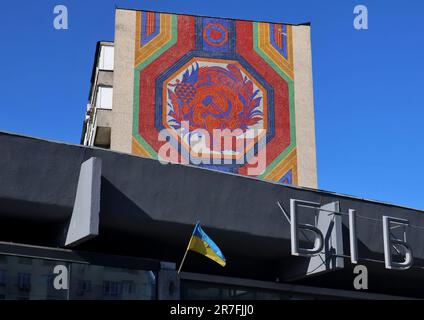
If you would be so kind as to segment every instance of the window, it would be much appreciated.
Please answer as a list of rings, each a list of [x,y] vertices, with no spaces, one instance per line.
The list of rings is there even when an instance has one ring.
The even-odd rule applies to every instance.
[[[127,269],[119,267],[115,267],[83,264],[85,265],[74,263],[71,269],[71,282],[76,285],[70,287],[70,299],[131,299],[150,300],[156,298],[156,277],[154,272],[145,270]],[[85,271],[84,274],[81,274],[82,267]],[[84,285],[82,282],[89,281]]]
[[[101,48],[99,62],[98,68],[102,70],[113,70],[114,66],[114,47],[112,46],[101,46]]]
[[[31,289],[31,274],[29,273],[19,273],[18,276],[18,286],[19,290],[26,291],[30,291]]]
[[[48,260],[44,258],[25,258],[17,256],[2,256],[7,258],[7,263],[0,266],[0,299],[34,299],[38,300],[49,299],[55,300],[78,299],[156,299],[156,281],[155,272],[146,270],[126,269],[119,266],[115,267],[54,260]],[[67,266],[69,274],[68,280],[69,290],[56,290],[53,285],[57,275],[54,271],[54,266],[61,264]]]
[[[5,286],[6,284],[7,278],[6,280],[7,271],[3,269],[0,269],[0,286]]]
[[[46,277],[46,282],[48,290],[55,290],[54,287],[54,280],[56,275],[54,274],[48,274],[44,277]]]
[[[98,108],[108,109],[112,109],[113,87],[107,87],[99,86],[97,92],[97,94],[95,106]]]
[[[89,280],[79,280],[78,283],[78,288],[76,293],[78,297],[81,297],[85,295],[85,293],[88,293],[92,291],[91,287],[91,281]]]
[[[120,296],[121,290],[121,285],[119,282],[115,281],[104,281],[103,292],[105,296],[114,297]]]
[[[215,300],[292,300],[296,299],[299,300],[306,300],[317,299],[316,295],[312,294],[307,294],[276,290],[251,287],[243,287],[211,283],[192,281],[184,281],[181,283],[182,287],[182,300],[204,300],[206,299]]]
[[[133,281],[122,281],[122,290],[123,294],[132,295],[134,292],[135,286]]]

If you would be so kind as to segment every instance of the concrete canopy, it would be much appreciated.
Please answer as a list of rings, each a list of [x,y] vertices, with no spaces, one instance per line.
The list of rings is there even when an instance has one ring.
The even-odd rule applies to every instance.
[[[303,259],[290,255],[290,226],[277,204],[279,200],[288,211],[291,198],[318,202],[323,204],[338,201],[343,212],[354,208],[363,218],[357,228],[360,264],[366,264],[369,268],[375,292],[402,294],[402,290],[418,295],[424,283],[422,272],[424,256],[423,244],[424,232],[418,228],[408,229],[408,242],[414,250],[414,268],[406,271],[392,271],[384,269],[384,264],[369,260],[383,260],[383,244],[380,219],[384,215],[408,219],[412,226],[424,226],[424,216],[422,211],[340,195],[324,191],[288,186],[232,174],[218,172],[191,166],[163,164],[155,160],[99,149],[48,141],[0,132],[0,240],[41,245],[53,247],[62,246],[67,224],[72,214],[81,164],[93,156],[102,159],[101,196],[99,236],[78,246],[82,250],[143,257],[176,262],[180,261],[196,221],[200,221],[202,226],[221,248],[228,261],[227,268],[217,268],[214,263],[192,254],[188,257],[185,268],[189,271],[271,280],[284,276],[284,267],[296,259]],[[353,280],[352,267],[347,258],[344,269],[309,279],[299,280],[305,283],[351,289]],[[343,219],[343,236],[348,237],[347,220]],[[347,240],[344,252],[350,253]]]

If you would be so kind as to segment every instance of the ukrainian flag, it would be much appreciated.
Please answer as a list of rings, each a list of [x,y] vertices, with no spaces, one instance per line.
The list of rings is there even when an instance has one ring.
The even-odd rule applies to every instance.
[[[220,249],[218,247],[209,237],[202,229],[198,222],[195,227],[188,246],[187,250],[191,250],[203,255],[213,260],[219,264],[224,267],[226,264],[226,260]]]

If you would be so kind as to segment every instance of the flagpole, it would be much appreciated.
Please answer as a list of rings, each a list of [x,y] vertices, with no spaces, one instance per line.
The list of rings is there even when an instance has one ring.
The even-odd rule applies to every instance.
[[[186,258],[188,252],[188,248],[185,252],[184,256],[181,262],[177,273],[179,274],[181,270],[183,264]]]
[[[183,263],[184,263],[188,252],[190,248],[190,245],[192,241],[194,233],[196,230],[197,224],[198,226],[200,222],[198,221],[195,226],[193,232],[191,236],[186,250],[182,260],[179,267],[177,274],[179,274],[182,268]]]
[[[190,246],[193,236],[191,236],[190,240],[184,255],[179,267],[178,271],[177,273],[179,274],[182,268],[183,264],[185,260],[190,247]]]

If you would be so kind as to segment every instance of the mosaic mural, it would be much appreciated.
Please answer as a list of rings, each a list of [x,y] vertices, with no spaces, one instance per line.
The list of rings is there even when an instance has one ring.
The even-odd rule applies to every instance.
[[[193,148],[190,142],[192,133],[197,133],[203,157],[226,159],[226,162],[194,163],[207,168],[246,175],[251,164],[248,159],[265,152],[266,164],[262,173],[258,174],[258,178],[297,185],[297,166],[295,132],[292,37],[292,30],[290,25],[149,12],[137,12],[135,60],[133,135],[132,153],[156,159],[163,142],[157,138],[164,129],[176,138],[173,146],[180,157],[187,163],[192,163]],[[214,149],[215,141],[205,137],[214,137],[213,131],[226,129],[236,132],[235,139],[243,138],[243,148],[236,147],[237,142],[222,147],[221,153]]]

